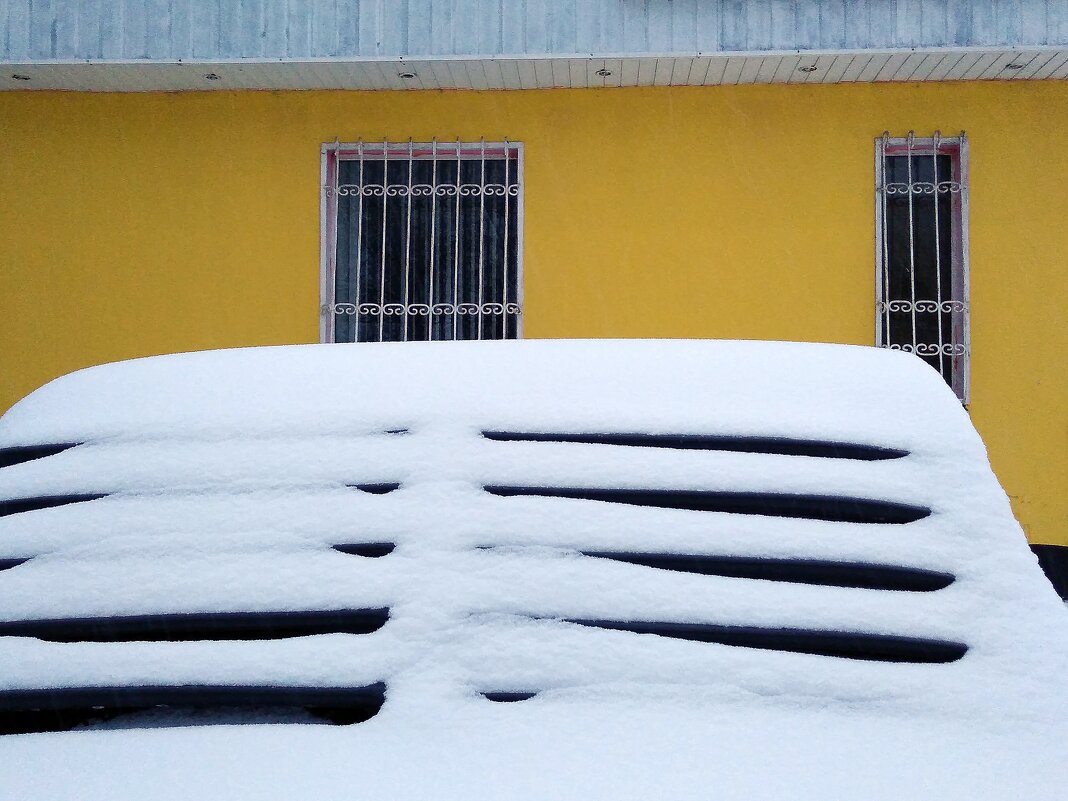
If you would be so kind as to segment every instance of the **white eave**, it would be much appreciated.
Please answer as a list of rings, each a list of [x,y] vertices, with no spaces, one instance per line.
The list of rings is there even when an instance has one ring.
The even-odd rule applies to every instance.
[[[294,61],[251,60],[172,62],[157,61],[32,63],[5,65],[11,72],[0,76],[0,89],[18,90],[131,91],[336,89],[381,90],[600,88],[638,86],[678,86],[925,81],[1068,79],[1068,48],[1029,51],[964,49],[958,50],[860,51],[829,53],[769,52],[708,56],[702,55],[626,56],[614,57],[576,56],[557,58],[494,57],[421,60],[402,59]]]

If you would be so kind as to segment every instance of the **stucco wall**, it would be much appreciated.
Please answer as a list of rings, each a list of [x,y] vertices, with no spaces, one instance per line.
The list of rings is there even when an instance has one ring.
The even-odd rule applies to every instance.
[[[1068,155],[1061,138],[1068,124],[1068,83],[984,83],[921,85],[768,86],[517,92],[77,94],[0,92],[0,410],[58,374],[99,362],[178,350],[316,341],[319,298],[319,145],[325,140],[507,137],[525,143],[525,330],[528,337],[736,337],[869,343],[873,341],[873,139],[887,128],[893,133],[967,130],[971,142],[972,414],[1031,540],[1068,543],[1068,330],[1064,323]]]

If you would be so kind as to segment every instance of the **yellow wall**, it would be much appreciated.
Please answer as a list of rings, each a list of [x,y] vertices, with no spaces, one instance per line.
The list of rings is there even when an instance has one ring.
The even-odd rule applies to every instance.
[[[873,139],[883,131],[968,131],[971,143],[971,250],[974,363],[972,413],[1020,518],[1033,541],[1068,543],[1068,337],[1064,311],[1068,246],[1068,147],[1068,85],[1064,81],[923,85],[769,86],[518,92],[84,94],[0,92],[0,410],[56,375],[94,363],[178,350],[317,340],[318,330],[319,143],[327,140],[456,138],[518,139],[526,144],[525,327],[528,337],[737,337],[871,343],[873,336]]]

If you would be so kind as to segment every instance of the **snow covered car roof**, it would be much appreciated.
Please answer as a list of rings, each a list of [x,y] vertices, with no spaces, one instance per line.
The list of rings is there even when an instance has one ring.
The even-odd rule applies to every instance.
[[[95,367],[55,380],[16,405],[0,421],[0,723],[0,798],[83,799],[360,799],[1061,798],[1068,774],[1068,612],[1042,576],[965,412],[934,370],[906,354],[860,347],[744,342],[526,341],[282,347],[174,355]]]

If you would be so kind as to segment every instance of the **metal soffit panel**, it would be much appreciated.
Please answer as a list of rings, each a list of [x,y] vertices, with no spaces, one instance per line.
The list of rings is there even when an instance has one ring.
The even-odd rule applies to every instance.
[[[913,81],[1068,79],[1068,47],[1059,49],[1021,50],[863,51],[815,54],[774,52],[711,56],[596,57],[408,60],[402,59],[297,61],[135,62],[112,63],[90,62],[11,65],[0,74],[0,90],[151,91],[273,89],[331,89],[386,90],[599,88],[643,86],[685,86]]]

